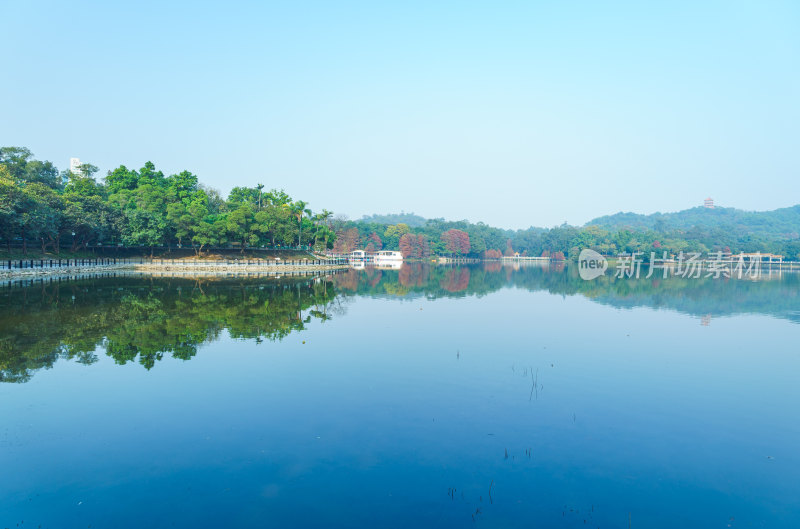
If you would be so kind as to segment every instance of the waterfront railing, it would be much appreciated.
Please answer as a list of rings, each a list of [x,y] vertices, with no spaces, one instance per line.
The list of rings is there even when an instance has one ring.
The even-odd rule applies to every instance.
[[[329,259],[171,259],[149,258],[69,258],[67,259],[27,259],[5,260],[0,261],[0,270],[46,269],[120,266],[125,265],[143,265],[168,266],[193,268],[220,266],[221,267],[234,267],[241,266],[270,268],[291,267],[310,267],[346,265],[348,260],[343,258]]]

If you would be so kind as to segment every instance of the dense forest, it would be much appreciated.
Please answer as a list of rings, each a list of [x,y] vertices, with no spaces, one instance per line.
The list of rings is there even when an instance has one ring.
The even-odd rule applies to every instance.
[[[402,250],[405,255],[420,256],[419,247],[429,248],[428,253],[448,254],[452,253],[491,258],[506,255],[550,256],[555,259],[575,259],[582,248],[592,248],[605,255],[613,256],[622,253],[640,252],[646,261],[654,254],[657,259],[672,254],[696,252],[706,255],[718,252],[759,252],[780,254],[791,260],[800,260],[800,205],[768,212],[747,212],[730,208],[697,208],[670,214],[641,215],[622,213],[597,219],[581,227],[564,224],[550,229],[532,227],[524,230],[504,230],[483,224],[464,221],[450,222],[440,219],[428,219],[424,224],[413,226],[405,223],[385,224],[374,220],[397,217],[375,215],[352,222],[339,220],[334,227],[338,235],[336,249],[343,252],[358,248]],[[460,245],[447,244],[456,232],[462,240]]]
[[[508,255],[550,256],[554,259],[576,259],[581,249],[592,248],[605,255],[613,256],[622,253],[640,252],[646,261],[654,253],[656,258],[683,252],[698,252],[705,255],[718,252],[766,252],[780,254],[791,260],[800,260],[800,239],[794,234],[778,235],[758,234],[746,229],[718,226],[694,225],[689,228],[675,228],[641,229],[625,228],[611,229],[593,225],[581,227],[563,225],[549,229],[535,228],[513,231],[504,230],[483,224],[464,221],[450,222],[439,219],[429,220],[421,227],[412,227],[405,224],[387,225],[361,221],[343,221],[333,222],[338,237],[333,249],[343,253],[357,248],[370,250],[389,249],[402,251],[405,256],[422,257],[432,254],[457,254],[493,258]],[[457,237],[459,244],[450,242]]]
[[[0,235],[10,254],[12,245],[22,245],[23,253],[27,253],[28,244],[37,244],[43,252],[59,253],[64,246],[74,251],[102,245],[148,248],[161,247],[192,247],[198,253],[207,248],[219,246],[284,248],[293,247],[322,250],[334,243],[335,235],[327,223],[332,214],[327,210],[314,214],[303,200],[294,200],[282,190],[264,191],[263,184],[253,188],[234,187],[225,200],[218,192],[199,183],[197,176],[188,171],[166,176],[149,161],[138,171],[122,165],[109,172],[101,183],[96,180],[97,167],[84,163],[77,172],[60,172],[51,162],[35,160],[28,148],[2,147],[0,151]]]
[[[425,258],[435,254],[490,258],[515,255],[546,256],[555,260],[575,259],[582,248],[592,248],[605,255],[640,252],[644,259],[683,252],[766,252],[780,254],[791,260],[800,259],[800,206],[767,212],[746,212],[729,208],[696,208],[677,213],[646,215],[623,213],[599,218],[580,228],[565,224],[549,229],[532,227],[524,230],[504,230],[478,222],[425,219],[412,213],[368,216],[354,222],[324,209],[315,215],[303,200],[294,200],[281,190],[264,191],[264,186],[233,188],[225,200],[218,192],[199,183],[197,176],[188,171],[166,176],[148,161],[138,171],[121,165],[96,181],[97,167],[84,163],[77,172],[59,171],[51,162],[35,160],[28,148],[4,147],[0,149],[0,238],[11,253],[11,246],[21,246],[24,254],[32,243],[43,251],[57,253],[67,247],[72,251],[101,246],[148,248],[192,247],[197,254],[214,247],[259,248],[299,248],[348,253],[354,250],[399,250],[408,258]]]
[[[734,208],[716,207],[712,208],[698,207],[671,213],[656,213],[649,215],[622,212],[592,220],[588,224],[612,230],[628,229],[642,231],[649,230],[659,232],[677,229],[688,230],[696,226],[703,226],[710,229],[722,229],[759,237],[793,239],[800,237],[800,204],[796,206],[761,212],[739,210]]]

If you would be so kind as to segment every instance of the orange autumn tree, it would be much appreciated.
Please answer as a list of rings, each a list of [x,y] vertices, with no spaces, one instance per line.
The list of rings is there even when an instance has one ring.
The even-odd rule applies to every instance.
[[[343,232],[337,232],[337,237],[333,250],[335,253],[344,254],[349,253],[356,249],[360,246],[360,237],[357,228],[351,228]]]
[[[469,236],[466,232],[456,229],[451,229],[441,234],[441,240],[444,245],[446,251],[452,254],[461,255],[469,254],[471,248]]]
[[[406,233],[399,239],[399,248],[404,258],[410,257],[415,258],[422,258],[430,256],[430,247],[426,237],[423,235],[415,235],[411,233]]]
[[[383,247],[383,242],[379,236],[373,231],[367,238],[367,244],[366,251],[369,253],[373,253],[382,249]]]

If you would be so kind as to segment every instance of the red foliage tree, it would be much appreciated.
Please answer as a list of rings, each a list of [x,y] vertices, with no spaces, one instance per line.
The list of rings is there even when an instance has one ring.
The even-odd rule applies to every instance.
[[[514,256],[514,251],[511,242],[511,240],[507,240],[507,244],[506,249],[504,255],[510,257]]]
[[[417,236],[419,252],[421,258],[425,258],[431,255],[430,245],[428,240],[426,236],[422,235]]]
[[[402,235],[399,241],[399,248],[404,258],[411,257],[417,257],[417,249],[416,244],[417,240],[416,236],[410,233],[407,233]]]
[[[494,249],[490,249],[485,252],[484,257],[487,259],[498,259],[502,258],[502,253],[498,250]]]
[[[399,248],[403,256],[403,257],[422,258],[426,257],[430,255],[430,247],[426,237],[423,235],[415,235],[410,233],[406,233],[399,239]]]
[[[553,252],[550,256],[551,260],[556,260],[561,261],[565,260],[565,256],[563,252],[561,251],[555,251],[557,252]]]
[[[334,253],[345,254],[351,252],[360,246],[360,236],[356,228],[352,228],[342,232],[338,232],[336,241],[333,249]]]
[[[383,243],[380,237],[374,232],[373,232],[368,236],[368,241],[372,243],[374,247],[374,251],[377,251],[382,249],[383,247]]]
[[[464,255],[469,253],[471,248],[470,244],[469,235],[464,231],[455,229],[451,229],[441,234],[441,239],[445,246],[446,251],[452,254]]]

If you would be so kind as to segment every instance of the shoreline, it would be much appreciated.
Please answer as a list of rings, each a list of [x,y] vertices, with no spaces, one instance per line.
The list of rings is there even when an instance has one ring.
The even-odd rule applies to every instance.
[[[320,273],[348,269],[347,263],[281,264],[271,264],[238,262],[186,262],[174,261],[176,262],[130,263],[107,264],[33,268],[9,269],[0,270],[0,281],[9,281],[50,277],[70,277],[112,272],[131,272],[162,276],[166,275],[185,276],[189,277],[193,275],[208,276],[225,275],[234,277],[239,275],[256,276],[312,275]]]

